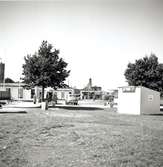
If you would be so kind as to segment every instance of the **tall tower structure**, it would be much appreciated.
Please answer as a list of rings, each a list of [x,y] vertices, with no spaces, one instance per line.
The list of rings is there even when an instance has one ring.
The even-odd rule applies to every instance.
[[[90,89],[92,86],[92,80],[93,79],[89,78],[89,83]]]
[[[89,91],[92,87],[92,80],[93,79],[89,78],[89,82],[87,88],[88,86]]]
[[[0,63],[0,83],[4,83],[4,78],[5,68],[5,64],[1,62]]]

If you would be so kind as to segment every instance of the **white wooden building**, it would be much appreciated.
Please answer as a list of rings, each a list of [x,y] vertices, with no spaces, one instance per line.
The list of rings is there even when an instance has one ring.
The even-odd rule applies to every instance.
[[[25,84],[23,83],[0,83],[0,91],[9,91],[10,93],[11,99],[14,100],[32,100],[33,98],[33,97],[35,90],[33,89],[28,89],[24,88]]]
[[[136,115],[145,114],[159,114],[160,112],[160,93],[158,92],[145,87],[126,86],[124,87],[119,87],[118,92],[118,113],[125,114],[132,114]]]

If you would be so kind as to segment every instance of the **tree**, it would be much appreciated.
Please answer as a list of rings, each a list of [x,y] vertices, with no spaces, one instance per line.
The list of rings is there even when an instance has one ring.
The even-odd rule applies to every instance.
[[[5,78],[5,83],[16,83],[10,78]]]
[[[47,87],[53,87],[55,90],[57,87],[61,87],[65,85],[64,82],[67,76],[68,78],[70,71],[67,71],[66,68],[68,64],[61,58],[59,58],[59,50],[53,48],[53,46],[46,41],[42,41],[41,45],[36,53],[32,55],[27,55],[25,58],[24,56],[25,64],[23,64],[23,74],[24,78],[22,78],[26,84],[30,86],[31,87],[37,86],[41,86],[42,88],[42,101],[44,101],[44,89]]]
[[[154,54],[151,54],[149,57],[145,56],[144,58],[136,60],[135,63],[129,63],[126,70],[124,74],[126,79],[127,79],[128,84],[134,86],[142,86],[158,91],[162,93],[163,91],[163,64],[159,64],[158,59]]]

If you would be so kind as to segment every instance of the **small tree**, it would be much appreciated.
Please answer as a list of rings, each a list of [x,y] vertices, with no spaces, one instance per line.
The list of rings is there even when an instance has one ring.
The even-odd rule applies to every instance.
[[[124,74],[126,79],[127,79],[128,84],[134,86],[144,86],[151,89],[162,92],[163,90],[163,65],[161,64],[159,64],[158,59],[154,54],[151,54],[148,58],[147,56],[141,59],[136,60],[135,63],[129,63],[126,70]]]
[[[26,84],[27,84],[31,87],[37,86],[41,86],[42,88],[42,101],[44,101],[44,89],[47,87],[53,87],[55,90],[57,87],[61,87],[65,85],[64,82],[67,76],[68,78],[70,71],[67,71],[66,68],[68,64],[61,58],[59,58],[59,50],[54,49],[53,46],[46,41],[43,41],[39,49],[36,53],[32,55],[27,55],[25,58],[24,56],[25,64],[23,64],[23,72],[24,78],[22,78]]]

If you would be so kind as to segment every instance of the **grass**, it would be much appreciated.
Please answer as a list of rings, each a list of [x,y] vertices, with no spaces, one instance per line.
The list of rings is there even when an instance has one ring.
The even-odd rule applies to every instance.
[[[97,110],[80,110],[50,109],[47,111],[42,111],[39,109],[29,109],[27,114],[0,114],[0,167],[70,167],[68,166],[75,167],[79,166],[82,167],[127,167],[146,167],[144,166],[152,167],[163,166],[163,116],[142,116],[120,115],[111,111]]]

